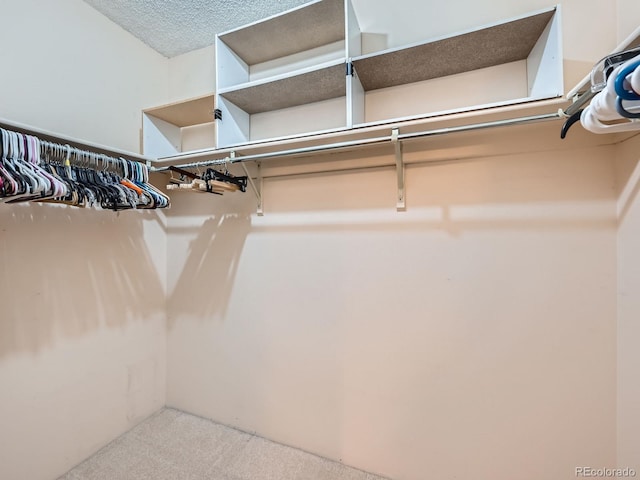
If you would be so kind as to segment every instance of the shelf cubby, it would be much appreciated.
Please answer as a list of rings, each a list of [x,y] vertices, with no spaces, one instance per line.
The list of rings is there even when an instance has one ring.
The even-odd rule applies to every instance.
[[[359,102],[352,105],[355,124],[376,122],[405,117],[437,115],[463,109],[487,108],[491,106],[561,96],[563,92],[559,13],[557,7],[521,17],[456,34],[433,39],[404,47],[394,48],[353,58],[354,74],[352,80],[355,99]],[[397,104],[390,106],[392,98]]]
[[[145,155],[159,158],[175,155],[182,152],[215,147],[214,94],[207,95],[148,109],[143,110],[142,114],[143,126],[143,151]]]

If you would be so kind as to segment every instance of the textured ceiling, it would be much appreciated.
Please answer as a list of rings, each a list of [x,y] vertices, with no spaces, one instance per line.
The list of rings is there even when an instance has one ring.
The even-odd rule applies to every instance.
[[[217,34],[281,12],[308,2],[308,0],[94,0],[83,0],[88,4],[163,55],[171,57],[213,44]]]

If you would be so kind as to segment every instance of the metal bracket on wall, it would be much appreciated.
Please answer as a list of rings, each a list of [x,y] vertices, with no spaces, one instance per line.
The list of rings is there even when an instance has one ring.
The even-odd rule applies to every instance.
[[[264,216],[262,195],[263,189],[263,179],[261,167],[261,163],[256,161],[257,177],[258,187],[249,173],[247,168],[244,162],[240,162],[241,165],[248,179],[250,185],[256,196],[258,202],[257,207],[257,216]],[[232,156],[236,156],[233,154],[236,152],[232,152]]]
[[[397,177],[397,206],[396,204],[397,211],[406,211],[405,192],[405,168],[403,159],[402,144],[398,137],[399,137],[399,129],[395,127],[392,131],[391,140],[395,148],[395,153]]]

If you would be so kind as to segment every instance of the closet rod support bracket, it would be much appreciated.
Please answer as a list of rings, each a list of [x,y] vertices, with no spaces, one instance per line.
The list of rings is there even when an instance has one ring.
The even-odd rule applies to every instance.
[[[395,150],[395,154],[397,178],[397,200],[396,209],[400,212],[406,210],[405,187],[405,167],[403,159],[402,143],[399,139],[399,129],[395,127],[392,131],[391,140],[394,145]]]
[[[263,189],[264,181],[262,171],[261,162],[256,162],[257,173],[257,177],[259,186],[259,192],[257,212],[257,216],[264,216],[263,203]]]
[[[258,187],[249,173],[244,161],[240,163],[248,179],[250,185],[257,199],[257,216],[264,216],[262,195],[263,187],[263,179],[260,162],[256,162],[257,176]],[[234,152],[232,152],[232,157],[235,158]]]

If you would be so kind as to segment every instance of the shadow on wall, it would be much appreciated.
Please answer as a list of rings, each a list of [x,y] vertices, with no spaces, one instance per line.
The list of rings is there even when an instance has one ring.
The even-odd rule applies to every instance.
[[[250,193],[229,195],[224,198],[214,196],[184,193],[175,199],[175,205],[184,205],[188,212],[198,212],[201,216],[204,211],[209,211],[203,221],[200,216],[197,222],[193,222],[190,216],[186,226],[173,222],[169,216],[169,262],[180,261],[179,256],[185,256],[176,283],[168,298],[169,326],[173,326],[173,316],[171,312],[180,312],[180,315],[192,315],[198,318],[224,318],[233,287],[236,274],[246,239],[251,229],[251,215],[255,202]],[[179,206],[171,212],[174,216],[180,210]]]
[[[396,213],[396,176],[394,168],[376,168],[364,172],[322,173],[266,179],[264,183],[265,217],[255,217],[255,198],[252,193],[218,196],[184,193],[174,195],[172,209],[168,212],[169,254],[169,276],[174,282],[168,299],[169,325],[173,325],[176,317],[192,316],[199,319],[225,319],[248,235],[362,233],[386,232],[394,236],[402,231],[443,232],[452,237],[459,237],[470,231],[521,231],[541,233],[555,231],[614,229],[613,204],[613,178],[610,189],[602,178],[612,177],[611,167],[605,157],[606,148],[579,150],[569,155],[564,153],[544,154],[537,153],[445,163],[407,165],[407,212]],[[278,263],[269,267],[278,279]]]
[[[1,205],[0,212],[0,257],[2,261],[2,272],[0,276],[0,358],[15,352],[36,352],[55,343],[56,337],[74,337],[102,327],[118,328],[129,322],[142,320],[164,310],[163,284],[154,264],[144,238],[143,221],[159,221],[158,212],[114,212],[46,205]]]
[[[396,212],[396,173],[394,168],[380,168],[336,174],[319,174],[290,177],[270,178],[265,181],[265,218],[255,224],[254,232],[273,231],[285,232],[382,231],[396,232],[400,229],[442,231],[457,237],[467,231],[490,230],[514,230],[532,231],[610,228],[616,223],[613,215],[614,182],[607,147],[597,149],[585,149],[567,154],[521,154],[517,156],[498,156],[480,159],[451,160],[446,163],[432,162],[406,165],[406,212]]]

